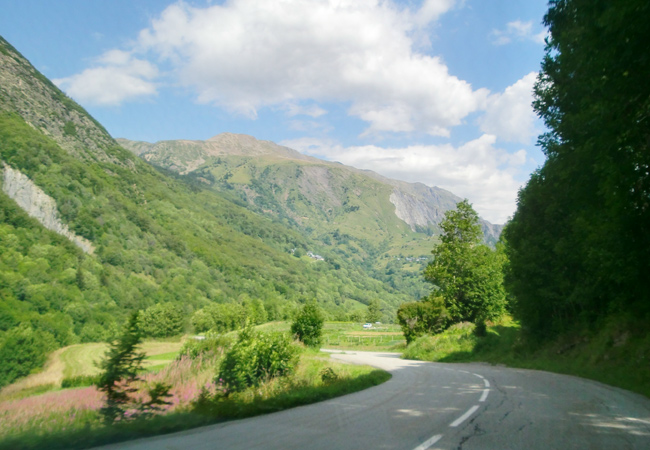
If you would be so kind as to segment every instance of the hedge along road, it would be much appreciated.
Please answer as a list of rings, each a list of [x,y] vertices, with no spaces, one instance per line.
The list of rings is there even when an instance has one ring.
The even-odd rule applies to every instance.
[[[367,448],[417,450],[434,449],[650,449],[650,399],[633,393],[580,378],[537,371],[497,367],[480,364],[447,364],[402,360],[396,353],[347,352],[343,354],[333,353],[331,357],[354,363],[372,365],[392,372],[392,378],[384,384],[356,393],[319,403],[258,417],[218,424],[174,434],[122,443],[102,448],[118,449],[363,449]]]

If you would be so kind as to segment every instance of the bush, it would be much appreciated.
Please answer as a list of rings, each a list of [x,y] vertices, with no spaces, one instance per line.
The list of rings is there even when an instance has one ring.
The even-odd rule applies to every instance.
[[[332,368],[333,367],[327,367],[320,371],[320,377],[324,384],[329,384],[335,382],[339,380],[339,376],[338,375]]]
[[[442,331],[447,327],[449,320],[444,304],[444,300],[440,297],[432,297],[421,301],[404,303],[399,308],[397,312],[397,318],[408,345],[418,337],[428,333],[438,333]]]
[[[269,334],[258,334],[248,325],[240,332],[238,340],[226,354],[220,365],[219,372],[219,381],[230,391],[239,392],[251,386],[258,386],[263,380],[286,375],[292,372],[297,362],[298,349],[286,335],[277,333]]]
[[[297,339],[301,341],[306,345],[310,347],[319,347],[321,343],[322,330],[324,321],[323,315],[319,307],[317,306],[315,301],[311,301],[306,303],[296,317],[291,326],[291,332],[295,335]]]
[[[100,376],[98,375],[78,375],[80,376],[67,377],[62,380],[61,387],[64,388],[84,387],[95,385],[99,382]]]
[[[195,359],[202,355],[209,353],[218,354],[223,352],[232,345],[232,338],[218,334],[209,332],[203,340],[195,339],[191,339],[186,341],[181,349],[177,359],[180,360],[184,356]]]

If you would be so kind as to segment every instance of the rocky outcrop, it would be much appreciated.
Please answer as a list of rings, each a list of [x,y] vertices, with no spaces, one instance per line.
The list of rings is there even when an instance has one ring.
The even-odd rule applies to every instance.
[[[395,188],[389,198],[390,202],[395,206],[395,213],[397,217],[407,223],[413,231],[416,231],[416,227],[426,227],[430,224],[438,224],[444,216],[444,212],[428,204],[424,200],[403,192]]]
[[[86,253],[91,254],[95,251],[91,242],[84,238],[77,235],[68,229],[66,225],[62,223],[59,217],[57,209],[56,202],[37,186],[26,176],[20,172],[3,163],[3,191],[31,216],[38,220],[42,225],[48,229],[66,237],[79,247]]]
[[[425,228],[431,225],[437,227],[444,218],[445,212],[454,208],[461,199],[443,190],[422,185],[420,183],[402,184],[396,186],[390,196],[389,200],[395,207],[395,214],[415,231],[419,227]],[[479,219],[485,242],[493,246],[498,240],[504,225],[491,224],[483,219]]]

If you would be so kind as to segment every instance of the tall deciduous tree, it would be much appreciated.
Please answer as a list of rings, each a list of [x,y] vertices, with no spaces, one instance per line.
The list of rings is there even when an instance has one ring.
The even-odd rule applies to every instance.
[[[482,243],[478,216],[467,200],[457,203],[457,209],[448,211],[441,225],[443,232],[440,243],[433,250],[433,261],[425,268],[424,278],[438,287],[452,322],[467,321],[482,321],[496,318],[505,312],[505,293],[503,287],[503,280],[501,259],[497,253]]]
[[[650,58],[646,43],[650,41],[650,4],[644,0],[611,1],[599,0],[552,0],[544,21],[550,32],[545,56],[535,89],[534,107],[549,130],[538,140],[548,159],[519,194],[518,209],[506,230],[510,268],[507,279],[509,289],[517,299],[516,313],[530,332],[540,338],[547,338],[572,326],[579,320],[589,323],[616,310],[633,310],[636,315],[650,313],[650,293],[647,288],[647,268],[650,264],[650,85],[646,80],[650,69]]]

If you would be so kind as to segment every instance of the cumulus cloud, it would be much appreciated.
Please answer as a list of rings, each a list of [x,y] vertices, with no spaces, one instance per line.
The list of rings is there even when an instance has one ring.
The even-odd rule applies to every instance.
[[[145,60],[134,57],[131,52],[116,50],[111,50],[95,60],[95,67],[89,68],[78,74],[69,77],[52,80],[55,84],[65,91],[72,97],[79,101],[91,104],[104,105],[118,105],[125,101],[138,97],[150,96],[156,94],[157,90],[156,85],[153,80],[159,75],[157,67]]]
[[[519,41],[532,41],[536,43],[543,44],[544,40],[547,35],[547,31],[533,32],[533,21],[522,22],[520,19],[515,21],[509,22],[504,30],[493,30],[491,34],[492,42],[496,45],[504,45],[510,43],[514,40]]]
[[[487,95],[486,90],[474,90],[470,84],[451,75],[441,59],[415,51],[412,37],[419,25],[435,19],[454,4],[452,0],[427,0],[418,11],[400,9],[394,3],[375,0],[337,1],[332,0],[260,2],[255,0],[235,0],[222,4],[199,9],[184,3],[172,4],[139,35],[137,48],[143,52],[151,52],[170,63],[182,84],[195,90],[198,101],[217,105],[254,119],[259,109],[265,106],[304,101],[340,101],[350,104],[349,113],[369,123],[367,133],[419,131],[437,135],[448,135],[450,127],[460,124],[465,116],[476,110]]]
[[[422,26],[435,21],[443,14],[452,8],[455,4],[455,0],[425,0],[415,16],[415,21],[418,25]]]
[[[486,133],[493,134],[506,141],[530,144],[531,138],[540,133],[535,127],[536,116],[532,108],[533,94],[533,89],[537,76],[537,72],[532,72],[505,89],[503,93],[491,94],[486,101],[486,112],[479,120],[480,130]]]
[[[485,134],[478,138],[458,147],[447,144],[443,145],[416,145],[403,148],[383,148],[372,145],[353,147],[343,147],[332,141],[307,138],[283,141],[283,145],[299,150],[303,153],[336,161],[359,168],[372,170],[388,177],[413,182],[421,182],[430,186],[437,186],[448,190],[461,197],[469,198],[481,216],[494,223],[504,223],[515,211],[517,191],[522,184],[517,178],[527,158],[525,149],[511,154],[497,147],[495,135]]]

